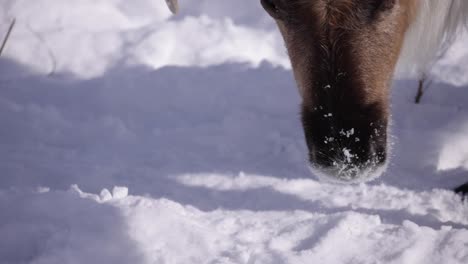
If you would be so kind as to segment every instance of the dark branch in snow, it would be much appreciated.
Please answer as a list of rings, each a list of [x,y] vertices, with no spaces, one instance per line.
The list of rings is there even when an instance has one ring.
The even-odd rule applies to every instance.
[[[28,29],[38,40],[46,49],[48,55],[52,64],[48,74],[48,76],[51,76],[55,74],[57,66],[57,60],[53,52],[49,46],[47,45],[46,41],[39,32],[35,31],[28,22],[27,27]]]
[[[0,57],[6,45],[6,43],[7,43],[16,22],[16,19],[14,18],[11,23],[8,30],[6,35],[4,39],[0,48]]]
[[[431,86],[432,82],[432,80],[429,80],[428,82],[427,75],[425,74],[423,74],[419,80],[417,93],[415,97],[415,103],[418,104],[420,103],[425,92]]]

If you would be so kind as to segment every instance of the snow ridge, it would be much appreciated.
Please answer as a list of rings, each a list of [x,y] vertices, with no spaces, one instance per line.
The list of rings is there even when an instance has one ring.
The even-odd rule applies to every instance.
[[[399,225],[383,222],[378,215],[346,210],[334,213],[326,213],[302,211],[234,211],[222,209],[206,212],[165,199],[154,199],[146,197],[126,195],[127,188],[115,187],[113,193],[103,189],[100,195],[83,192],[76,185],[68,191],[30,192],[16,191],[0,191],[0,211],[9,213],[0,222],[0,232],[8,238],[0,241],[0,263],[110,263],[176,263],[301,263],[322,260],[328,263],[341,263],[351,261],[355,263],[373,263],[381,261],[388,263],[465,263],[468,258],[466,247],[468,240],[468,231],[444,225],[436,229],[419,225],[406,219]],[[22,207],[12,208],[8,206],[12,201]],[[20,237],[10,231],[22,229]],[[30,217],[35,219],[35,225],[29,222]],[[25,250],[31,250],[32,254],[23,254]],[[17,244],[24,245],[18,251]],[[341,254],[332,254],[338,249]]]

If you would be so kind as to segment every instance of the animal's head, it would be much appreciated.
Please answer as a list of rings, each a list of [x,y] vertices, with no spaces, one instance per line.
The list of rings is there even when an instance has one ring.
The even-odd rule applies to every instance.
[[[261,0],[262,6],[275,20],[284,39],[302,99],[302,121],[309,153],[310,164],[319,176],[342,182],[353,182],[366,180],[379,175],[387,159],[387,129],[389,118],[389,89],[394,69],[398,59],[406,31],[414,15],[417,0]],[[176,5],[175,0],[166,0]]]

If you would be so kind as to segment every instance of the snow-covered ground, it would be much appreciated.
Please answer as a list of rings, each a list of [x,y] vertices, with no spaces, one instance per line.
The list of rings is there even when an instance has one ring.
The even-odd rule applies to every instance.
[[[419,106],[412,103],[417,83],[413,80],[396,81],[393,90],[393,152],[390,167],[383,177],[369,184],[345,186],[317,182],[306,167],[306,150],[299,120],[299,100],[282,42],[271,21],[262,11],[257,0],[213,0],[181,1],[182,14],[172,18],[161,0],[1,0],[0,5],[0,40],[5,33],[10,20],[15,16],[17,23],[0,62],[0,264],[39,263],[408,263],[468,263],[468,205],[450,190],[468,180],[468,37],[462,37],[433,69],[431,85]]]

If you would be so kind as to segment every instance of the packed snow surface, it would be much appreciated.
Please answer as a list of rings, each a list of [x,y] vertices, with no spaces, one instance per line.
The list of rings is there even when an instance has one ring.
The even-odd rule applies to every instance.
[[[1,0],[0,5],[0,39],[5,35],[9,22],[15,17],[17,22],[0,62],[0,264],[127,263],[403,263],[468,263],[468,204],[450,190],[468,181],[468,37],[462,36],[432,69],[430,86],[419,105],[412,104],[418,80],[397,80],[393,86],[392,160],[384,176],[371,183],[355,185],[337,185],[318,182],[310,173],[306,161],[306,149],[299,116],[299,99],[283,44],[274,24],[261,9],[259,1],[206,0],[180,1],[181,15],[172,18],[163,0]],[[351,137],[355,130],[342,132]]]

